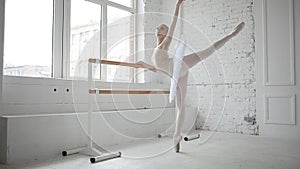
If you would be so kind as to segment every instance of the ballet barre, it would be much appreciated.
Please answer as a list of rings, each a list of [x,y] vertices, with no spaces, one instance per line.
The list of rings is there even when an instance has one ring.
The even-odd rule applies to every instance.
[[[200,133],[196,134],[187,136],[184,137],[184,141],[190,141],[194,140],[199,139],[201,135],[200,134]],[[167,137],[172,136],[172,133],[160,133],[156,136],[159,138]]]
[[[168,137],[173,135],[174,134],[170,132],[168,133],[158,133],[157,137],[159,138]]]
[[[101,89],[89,89],[89,94],[170,94],[170,91],[168,90],[123,90],[117,89],[107,90]],[[113,61],[107,60],[103,60],[91,58],[88,60],[89,64],[102,64],[109,65],[122,66],[136,68],[144,68],[142,65],[134,63],[125,62]]]
[[[89,61],[89,63],[103,64],[110,65],[123,66],[137,68],[145,68],[143,67],[142,66],[142,65],[134,63],[125,62],[113,61],[108,60],[92,59],[87,60]]]
[[[197,139],[201,138],[200,137],[200,133],[199,133],[197,134],[196,134],[184,137],[184,141],[191,141]]]
[[[92,95],[95,94],[168,94],[171,92],[167,90],[136,90],[138,89],[132,90],[110,89],[101,89],[93,88],[93,82],[92,84],[93,78],[92,76],[93,72],[93,64],[102,64],[119,66],[123,66],[135,68],[146,68],[142,66],[142,65],[134,63],[122,62],[106,60],[103,60],[91,58],[89,59],[88,60],[88,88],[89,86],[88,95],[89,93],[88,100],[88,110],[87,133],[89,137],[89,142],[87,146],[75,149],[67,150],[63,151],[62,154],[64,156],[70,155],[78,153],[84,154],[90,156],[91,156],[90,161],[91,163],[95,163],[98,162],[115,158],[121,157],[121,152],[117,152],[115,153],[109,152],[103,149],[101,150],[98,149],[93,146],[92,125]]]
[[[91,94],[169,94],[170,92],[171,91],[163,90],[111,90],[95,89],[90,89],[89,92]]]

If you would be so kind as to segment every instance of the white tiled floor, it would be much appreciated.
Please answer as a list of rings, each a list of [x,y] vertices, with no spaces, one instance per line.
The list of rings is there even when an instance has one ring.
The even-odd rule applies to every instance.
[[[123,154],[123,157],[94,164],[90,164],[88,156],[76,155],[65,157],[60,157],[46,161],[38,161],[30,164],[26,164],[15,166],[8,166],[0,165],[0,169],[101,169],[187,169],[259,169],[300,169],[300,142],[283,140],[275,140],[254,136],[249,136],[237,134],[223,133],[216,133],[208,139],[208,141],[202,144],[199,142],[204,140],[211,133],[202,132],[202,138],[199,140],[188,142],[182,142],[181,147],[182,153],[175,153],[171,146],[172,140],[169,138],[158,139],[150,142],[145,142],[141,144],[132,144],[125,147],[114,147],[117,149],[121,150]]]

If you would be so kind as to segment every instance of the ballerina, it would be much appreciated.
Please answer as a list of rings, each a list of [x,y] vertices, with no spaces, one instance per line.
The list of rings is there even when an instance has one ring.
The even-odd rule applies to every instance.
[[[189,54],[183,57],[182,64],[182,69],[180,73],[176,89],[176,105],[178,113],[177,113],[175,130],[173,138],[175,148],[175,152],[179,152],[180,148],[180,142],[182,139],[181,132],[183,124],[185,117],[185,99],[187,87],[188,74],[188,70],[206,58],[211,55],[217,50],[221,48],[227,42],[234,37],[244,28],[245,24],[244,22],[240,22],[233,30],[233,31],[224,37],[214,42],[212,45],[205,49],[198,52]],[[142,66],[142,67],[147,68],[155,72],[159,69],[172,75],[172,64],[173,58],[170,58],[168,52],[170,46],[176,25],[180,7],[184,0],[177,0],[176,6],[170,28],[164,24],[160,24],[156,29],[157,46],[154,50],[152,57],[152,61],[154,66],[146,63],[142,61],[136,63]]]

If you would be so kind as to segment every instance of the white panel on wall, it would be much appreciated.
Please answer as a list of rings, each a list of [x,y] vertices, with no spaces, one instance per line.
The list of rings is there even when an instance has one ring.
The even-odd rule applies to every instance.
[[[293,96],[266,96],[265,99],[265,123],[268,124],[272,124],[291,125],[296,125],[295,116],[296,111],[295,110],[295,106],[296,102],[295,95],[291,95]]]
[[[294,44],[294,13],[293,6],[294,2],[293,0],[289,0],[289,4],[281,0],[265,0],[264,3],[264,30],[265,34],[264,41],[264,79],[265,85],[295,85],[295,78],[294,80],[295,72],[294,63],[295,59]],[[281,23],[278,24],[279,19]]]

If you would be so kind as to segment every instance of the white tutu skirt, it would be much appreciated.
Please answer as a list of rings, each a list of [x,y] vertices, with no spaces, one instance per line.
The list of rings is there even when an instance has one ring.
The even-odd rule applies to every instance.
[[[170,89],[169,102],[171,103],[175,98],[176,94],[176,90],[178,83],[179,78],[182,76],[186,75],[188,72],[188,68],[183,64],[183,60],[185,48],[186,47],[184,42],[182,40],[177,46],[175,52],[175,54],[172,60],[170,67],[172,76],[171,81]]]

